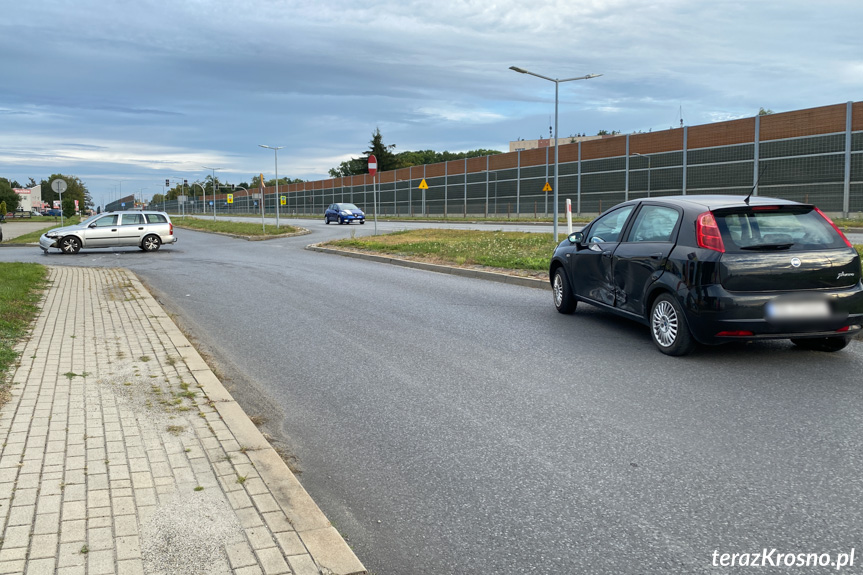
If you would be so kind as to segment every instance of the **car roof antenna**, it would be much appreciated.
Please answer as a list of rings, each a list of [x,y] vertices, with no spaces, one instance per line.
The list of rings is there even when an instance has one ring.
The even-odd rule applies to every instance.
[[[762,167],[754,186],[753,186],[751,190],[747,196],[744,200],[744,202],[748,207],[750,199],[758,185],[760,179],[764,172],[767,166],[767,163]]]

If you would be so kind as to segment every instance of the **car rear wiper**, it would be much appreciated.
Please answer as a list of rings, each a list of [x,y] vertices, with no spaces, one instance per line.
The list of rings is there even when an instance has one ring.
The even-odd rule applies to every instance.
[[[743,246],[739,249],[746,250],[783,250],[788,249],[795,244],[793,243],[779,243],[775,244],[759,244],[747,246]]]

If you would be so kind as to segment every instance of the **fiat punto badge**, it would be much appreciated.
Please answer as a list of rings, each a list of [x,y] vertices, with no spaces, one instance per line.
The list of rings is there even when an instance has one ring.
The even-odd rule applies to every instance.
[[[800,267],[801,263],[801,261],[799,258],[795,257],[793,258],[792,258],[790,262],[792,266],[796,268]]]

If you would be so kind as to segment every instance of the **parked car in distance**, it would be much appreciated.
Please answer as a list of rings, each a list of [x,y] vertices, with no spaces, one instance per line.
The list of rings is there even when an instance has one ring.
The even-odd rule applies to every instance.
[[[863,289],[860,257],[843,233],[816,206],[766,197],[694,195],[631,200],[613,207],[556,246],[549,270],[554,303],[559,313],[573,313],[578,302],[588,303],[647,325],[656,348],[667,355],[686,355],[697,345],[765,339],[789,339],[804,350],[837,351],[845,347],[863,323]]]
[[[328,224],[332,221],[338,221],[339,224],[349,224],[354,221],[359,221],[360,225],[365,223],[365,216],[363,211],[355,205],[350,203],[333,203],[325,210],[325,223]]]
[[[170,218],[166,213],[153,211],[124,211],[97,214],[78,224],[50,230],[41,236],[39,245],[46,254],[49,248],[57,248],[67,254],[76,254],[82,249],[136,246],[145,251],[157,251],[162,244],[171,244],[177,241]]]

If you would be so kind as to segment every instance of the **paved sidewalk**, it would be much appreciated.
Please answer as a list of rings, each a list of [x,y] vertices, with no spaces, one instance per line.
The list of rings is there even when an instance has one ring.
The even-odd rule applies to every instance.
[[[128,269],[53,267],[49,269],[50,286],[30,339],[20,346],[20,364],[12,378],[12,398],[0,411],[0,573],[57,574],[277,574],[362,573],[366,570],[272,448],[166,314]]]

